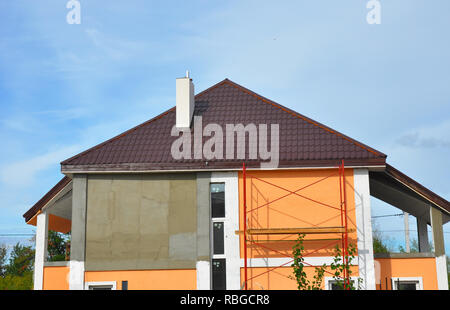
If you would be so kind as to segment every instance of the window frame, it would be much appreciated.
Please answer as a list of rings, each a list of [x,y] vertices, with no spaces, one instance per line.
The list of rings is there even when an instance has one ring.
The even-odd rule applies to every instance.
[[[226,199],[225,195],[226,197],[225,188],[226,190],[225,182],[210,182],[209,187],[209,195],[210,205],[210,209],[211,217],[210,215],[211,220],[222,221],[227,217],[225,203]],[[211,186],[215,184],[223,184],[224,203],[223,212],[224,215],[221,217],[213,217],[213,210],[212,195]]]
[[[210,251],[211,255],[210,266],[210,277],[211,289],[215,289],[213,287],[214,280],[213,275],[214,274],[213,269],[213,264],[214,260],[223,260],[225,269],[224,274],[225,280],[226,278],[226,271],[227,265],[226,252],[227,254],[225,243],[226,238],[225,238],[227,222],[226,199],[226,182],[210,182],[209,185],[210,214]],[[223,186],[224,204],[223,217],[213,217],[213,212],[212,193],[211,189],[213,184],[222,184]],[[220,223],[224,226],[222,228],[223,234],[223,254],[214,254],[214,223]],[[226,286],[226,280],[225,281],[225,288]]]
[[[337,281],[333,278],[335,277],[324,277],[324,290],[332,290],[331,286],[332,284],[333,283]],[[350,276],[350,280],[354,282],[354,283],[358,283],[358,281],[360,277],[356,276],[352,276],[351,278]],[[356,286],[356,290],[358,290],[358,286]]]
[[[423,290],[423,278],[421,277],[392,277],[391,280],[391,286],[392,290],[398,290],[397,285],[396,287],[397,282],[410,282],[408,283],[415,282],[416,284],[416,290]]]
[[[85,282],[85,290],[92,290],[89,288],[94,287],[102,287],[111,286],[111,290],[117,290],[117,282],[115,281],[98,281],[94,282]]]
[[[227,283],[226,278],[227,278],[226,267],[226,258],[225,257],[221,258],[212,258],[211,263],[211,290],[220,290],[216,288],[214,288],[214,276],[213,278],[214,272],[214,261],[217,260],[223,261],[224,270],[220,272],[224,272],[223,273],[222,275],[225,282],[224,285],[225,289],[224,287],[225,291],[227,287]]]

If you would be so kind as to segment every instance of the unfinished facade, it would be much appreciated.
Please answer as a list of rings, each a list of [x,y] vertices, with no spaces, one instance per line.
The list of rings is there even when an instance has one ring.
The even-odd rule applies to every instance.
[[[352,266],[352,279],[359,279],[360,289],[448,289],[446,261],[442,226],[450,220],[450,203],[386,163],[386,155],[319,123],[263,97],[227,79],[194,96],[193,80],[185,78],[177,80],[177,106],[150,120],[61,163],[62,180],[24,214],[25,222],[37,226],[34,289],[296,289],[296,283],[292,278],[292,245],[298,233],[305,233],[306,272],[312,274],[314,267],[332,263],[334,247],[344,241],[357,247],[357,254]],[[279,155],[277,167],[264,168],[261,164],[265,160],[249,156],[251,143],[244,150],[245,158],[208,158],[195,152],[197,138],[202,146],[209,140],[208,135],[191,136],[193,157],[174,159],[170,150],[178,136],[171,135],[173,127],[188,128],[193,126],[193,118],[202,116],[202,130],[211,123],[226,129],[226,124],[277,124],[279,128]],[[418,224],[419,253],[379,255],[373,253],[370,199],[371,195],[415,216]],[[71,233],[70,261],[46,262],[48,230]],[[333,289],[333,278],[326,273],[323,289]],[[434,250],[430,252],[427,225],[432,228]],[[233,145],[236,155],[240,147]]]

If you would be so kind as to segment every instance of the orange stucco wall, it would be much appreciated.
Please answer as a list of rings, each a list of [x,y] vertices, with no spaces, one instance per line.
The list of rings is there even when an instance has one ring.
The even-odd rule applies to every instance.
[[[247,213],[247,228],[291,228],[332,227],[341,226],[339,171],[337,169],[266,171],[246,171],[246,191],[247,211],[254,210]],[[280,257],[292,257],[292,247],[297,236],[298,235],[259,235],[247,236],[254,242],[247,242],[247,258]],[[295,280],[292,279],[292,267],[281,267],[267,273],[270,268],[248,268],[249,288],[258,289],[297,289]],[[305,236],[305,256],[315,257],[320,256],[334,256],[336,244],[341,246],[341,234],[336,233],[332,234],[310,234]],[[356,246],[356,225],[355,203],[353,185],[353,169],[345,169],[348,229],[355,229],[355,231],[349,233],[349,243]],[[240,230],[243,230],[243,174],[239,172],[239,194]],[[314,267],[305,267],[309,279],[313,280]],[[244,257],[244,238],[241,234],[240,245],[241,257]],[[354,267],[352,276],[357,276],[357,267]],[[282,188],[295,192],[304,197],[292,194]],[[241,279],[244,280],[244,269],[241,268]],[[326,273],[324,277],[330,277],[332,274]],[[327,205],[327,206],[314,202],[316,201]]]
[[[264,171],[247,171],[246,181],[247,203],[247,210],[255,210],[247,213],[248,228],[297,228],[318,226],[323,227],[341,226],[340,199],[339,174],[337,169],[305,170]],[[248,257],[280,257],[292,255],[293,240],[297,235],[255,235],[251,238],[260,245],[248,243]],[[334,247],[341,241],[333,240],[305,241],[305,255],[316,256],[334,256]],[[356,228],[353,182],[353,169],[346,169],[346,188],[348,228],[352,230]],[[240,222],[240,230],[243,230],[243,177],[241,172],[239,176]],[[307,235],[304,239],[341,239],[341,234],[333,234]],[[297,194],[310,198],[306,199],[295,195],[291,195],[275,200],[290,193],[278,187],[285,188],[293,192],[303,187]],[[349,243],[356,244],[356,231],[349,234]],[[241,236],[241,257],[243,257],[243,236]],[[321,205],[311,200],[319,201],[329,206]],[[276,200],[267,206],[266,203]],[[277,186],[271,185],[265,182],[273,183]]]
[[[116,290],[122,290],[122,281],[128,281],[128,290],[192,290],[196,289],[196,269],[181,269],[179,270],[137,270],[115,271],[91,271],[85,272],[85,282],[116,281],[117,285]]]
[[[438,288],[437,284],[436,265],[435,258],[375,258],[376,266],[376,271],[380,269],[377,287],[378,290],[392,290],[391,279],[393,277],[422,277],[423,285],[423,289],[428,290],[437,290]],[[386,281],[387,283],[387,289],[386,286]]]
[[[44,271],[43,277],[44,275],[43,288],[45,290],[69,290],[69,270],[70,270],[68,266],[45,266]]]
[[[196,269],[191,270],[139,270],[117,271],[107,271],[85,272],[85,282],[116,281],[117,285],[116,289],[122,290],[122,281],[128,281],[128,290],[138,289],[149,290],[155,290],[159,289],[164,290],[192,290],[196,289]],[[43,290],[69,290],[69,266],[46,266],[44,269],[44,277]]]

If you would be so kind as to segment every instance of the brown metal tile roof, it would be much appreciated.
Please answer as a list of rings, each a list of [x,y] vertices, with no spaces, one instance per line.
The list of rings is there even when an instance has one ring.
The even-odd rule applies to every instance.
[[[289,167],[313,167],[334,166],[344,158],[346,165],[362,166],[373,165],[384,165],[386,155],[319,123],[259,95],[229,80],[225,80],[194,96],[196,101],[194,115],[202,116],[204,126],[209,123],[220,124],[225,131],[225,124],[280,124],[280,168]],[[172,137],[170,133],[175,121],[175,107],[158,116],[113,138],[62,162],[62,172],[99,171],[135,171],[201,169],[236,169],[242,167],[242,160],[217,160],[209,161],[207,166],[205,160],[174,160],[170,153],[172,142],[178,137]],[[245,160],[248,167],[260,167],[260,160]]]
[[[65,176],[52,188],[34,205],[22,216],[24,217],[26,222],[27,222],[37,213],[54,197],[71,182],[71,178],[67,177],[69,176]]]
[[[337,165],[343,158],[347,166],[356,166],[379,165],[386,168],[376,174],[387,175],[403,183],[436,205],[450,212],[449,202],[385,163],[386,155],[300,114],[259,95],[229,80],[225,80],[196,95],[196,106],[194,114],[203,116],[203,126],[209,123],[216,123],[225,128],[224,124],[267,124],[276,123],[280,125],[280,167],[326,167]],[[63,172],[100,171],[135,171],[200,169],[241,169],[242,160],[222,160],[210,161],[206,167],[205,160],[174,160],[170,153],[171,144],[177,137],[171,137],[170,133],[175,121],[175,107],[156,117],[61,163]],[[23,216],[27,222],[61,190],[70,183],[71,179],[66,176],[59,182],[29,210]],[[260,162],[256,160],[245,160],[248,167],[259,167]],[[374,177],[373,171],[370,177]]]

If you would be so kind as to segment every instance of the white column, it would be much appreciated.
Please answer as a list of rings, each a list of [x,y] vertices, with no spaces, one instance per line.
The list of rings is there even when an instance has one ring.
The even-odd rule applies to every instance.
[[[436,268],[438,284],[438,290],[448,290],[448,279],[446,257],[445,253],[444,240],[443,228],[442,219],[442,215],[441,211],[435,208],[431,207],[430,209],[431,223],[433,235],[434,250],[436,258]]]
[[[369,178],[369,173],[367,169],[354,169],[355,208],[356,215],[357,233],[358,261],[360,278],[362,279],[361,288],[368,290],[376,290],[376,285],[374,260],[373,251],[372,229],[371,216],[370,195]]]
[[[34,290],[42,290],[43,288],[44,264],[46,260],[47,254],[48,232],[48,214],[44,211],[37,215],[36,240],[35,255],[34,278]]]
[[[427,224],[426,220],[418,216],[417,221],[418,238],[419,252],[430,252],[429,241],[428,237]]]

